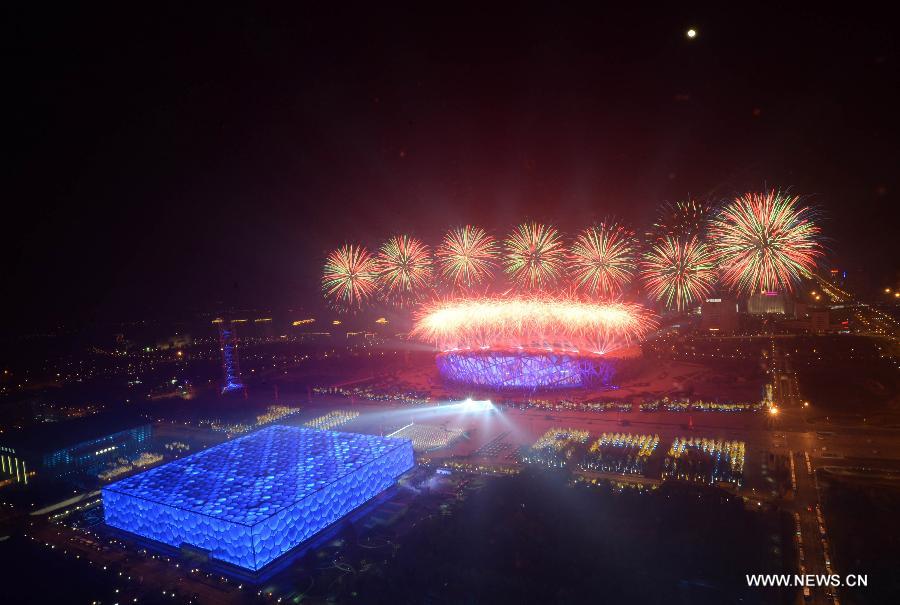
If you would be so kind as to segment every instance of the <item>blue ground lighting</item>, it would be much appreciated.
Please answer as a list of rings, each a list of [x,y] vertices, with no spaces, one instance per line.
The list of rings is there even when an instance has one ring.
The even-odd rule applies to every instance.
[[[102,489],[105,520],[108,525],[176,547],[186,544],[208,551],[211,557],[255,572],[394,484],[397,478],[415,465],[411,441],[407,440],[276,425],[116,482]]]

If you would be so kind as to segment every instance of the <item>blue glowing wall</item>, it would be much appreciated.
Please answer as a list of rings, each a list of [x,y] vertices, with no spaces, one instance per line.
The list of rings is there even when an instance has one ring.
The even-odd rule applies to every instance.
[[[255,571],[328,526],[395,483],[396,479],[414,465],[412,443],[408,440],[276,425],[111,484],[102,490],[106,524],[176,547],[187,544],[209,551],[210,557]]]
[[[503,390],[543,390],[592,386],[610,386],[615,370],[614,361],[566,354],[525,352],[521,353],[492,351],[445,353],[438,355],[436,361],[440,373],[444,379],[450,382],[480,386]]]

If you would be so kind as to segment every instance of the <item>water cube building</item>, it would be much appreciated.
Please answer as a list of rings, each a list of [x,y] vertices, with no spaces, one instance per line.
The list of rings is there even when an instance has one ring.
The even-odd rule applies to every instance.
[[[102,490],[105,520],[110,526],[172,546],[203,550],[209,557],[255,572],[393,485],[399,476],[414,467],[413,449],[410,440],[275,425],[111,484]]]

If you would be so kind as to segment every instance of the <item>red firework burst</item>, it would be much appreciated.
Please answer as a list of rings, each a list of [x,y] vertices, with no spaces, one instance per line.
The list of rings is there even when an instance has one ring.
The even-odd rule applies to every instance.
[[[377,256],[378,282],[385,299],[399,306],[403,306],[420,298],[431,285],[432,271],[432,262],[429,247],[419,240],[406,235],[397,235],[386,241],[381,247]]]
[[[819,242],[820,228],[813,223],[814,213],[809,207],[801,206],[798,197],[775,191],[764,193],[747,193],[722,208],[713,220],[710,232],[719,264],[723,267],[722,282],[737,292],[745,294],[762,291],[780,290],[791,291],[798,280],[811,274],[823,252]]]
[[[463,289],[478,285],[491,279],[497,267],[497,263],[499,247],[496,240],[481,228],[468,225],[447,232],[442,242],[435,251],[440,267],[441,275],[455,287]]]
[[[561,236],[555,228],[537,223],[525,223],[515,228],[504,242],[506,250],[505,269],[518,288],[524,290],[540,290],[558,283],[565,273],[565,253]]]
[[[635,268],[634,253],[634,234],[623,227],[614,223],[586,229],[576,237],[571,249],[568,268],[576,289],[594,296],[609,298],[618,296],[633,276]]]
[[[589,354],[606,354],[643,338],[656,324],[652,315],[641,305],[621,303],[592,303],[565,297],[536,295],[527,297],[458,299],[438,302],[422,307],[417,315],[413,332],[414,336],[433,343],[442,350],[465,349],[499,349],[520,350],[537,348]]]
[[[656,242],[645,254],[641,262],[642,278],[650,295],[664,303],[667,307],[682,311],[709,293],[716,279],[716,267],[712,253],[707,245],[695,236],[685,241],[675,238],[667,237]]]
[[[326,298],[332,306],[340,310],[352,310],[359,309],[363,303],[369,300],[377,288],[376,280],[377,272],[375,260],[365,247],[347,244],[329,253],[325,261],[322,283],[322,287]]]

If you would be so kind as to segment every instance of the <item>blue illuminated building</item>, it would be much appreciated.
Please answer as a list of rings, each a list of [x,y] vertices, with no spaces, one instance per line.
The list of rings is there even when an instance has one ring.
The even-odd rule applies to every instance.
[[[130,458],[148,450],[152,442],[152,426],[145,423],[138,425],[133,418],[115,414],[104,415],[61,422],[44,423],[20,432],[12,432],[0,435],[0,473],[26,481],[27,472],[32,471],[43,477],[62,478],[79,481],[85,476],[96,475],[119,458]]]
[[[177,548],[186,546],[208,552],[209,557],[255,572],[393,485],[399,476],[414,467],[413,449],[410,440],[275,425],[111,484],[101,490],[106,524]]]
[[[85,441],[44,454],[42,467],[54,474],[61,475],[76,471],[80,471],[95,474],[101,471],[109,461],[138,454],[149,449],[152,434],[151,425],[145,424],[140,426]]]
[[[611,387],[616,368],[616,360],[565,353],[554,353],[494,351],[443,352],[437,356],[436,361],[441,376],[449,382],[485,387],[501,390],[527,390],[532,391],[584,387]]]

